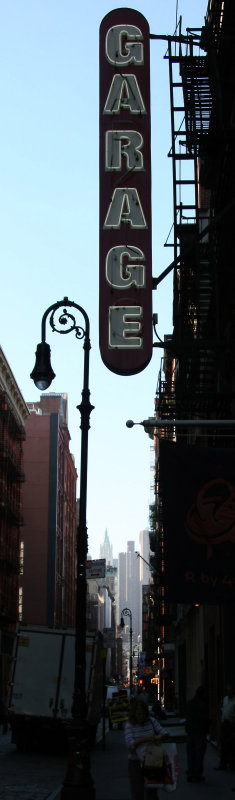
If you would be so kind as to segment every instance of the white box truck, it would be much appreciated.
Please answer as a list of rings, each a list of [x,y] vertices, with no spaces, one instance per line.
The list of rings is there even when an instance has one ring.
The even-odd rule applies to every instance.
[[[75,662],[75,631],[71,629],[51,629],[46,627],[26,625],[20,626],[17,632],[8,700],[8,718],[12,731],[12,742],[17,744],[18,749],[26,750],[34,746],[46,748],[64,750],[66,746],[66,722],[70,722],[73,697]],[[86,674],[87,718],[90,743],[94,741],[98,722],[102,713],[103,691],[103,645],[101,632],[96,632],[86,634]]]

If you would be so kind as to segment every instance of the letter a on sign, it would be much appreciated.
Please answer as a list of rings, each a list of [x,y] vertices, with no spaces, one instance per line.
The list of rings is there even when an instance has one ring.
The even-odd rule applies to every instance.
[[[104,17],[100,27],[100,254],[100,350],[103,361],[110,370],[121,375],[129,375],[137,373],[146,367],[152,357],[152,264],[151,241],[151,173],[149,24],[142,14],[130,8],[117,8]]]

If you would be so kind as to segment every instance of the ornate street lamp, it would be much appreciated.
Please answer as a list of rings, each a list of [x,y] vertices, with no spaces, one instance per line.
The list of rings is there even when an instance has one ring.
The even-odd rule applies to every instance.
[[[49,322],[52,330],[62,334],[66,334],[74,331],[76,338],[84,340],[84,371],[82,395],[82,401],[78,407],[81,417],[80,503],[79,523],[77,529],[77,577],[76,610],[75,661],[74,688],[72,714],[72,721],[69,731],[69,763],[61,794],[61,800],[91,800],[95,800],[95,792],[90,772],[87,726],[86,685],[85,679],[86,673],[86,604],[87,586],[86,579],[87,537],[86,514],[87,492],[88,434],[90,426],[90,414],[94,407],[90,403],[89,378],[89,353],[91,348],[89,334],[89,318],[81,306],[65,297],[62,301],[58,301],[47,309],[42,318],[41,336],[43,340],[37,346],[35,366],[30,376],[39,390],[47,390],[55,376],[50,361],[50,348],[46,341],[46,321],[49,314]],[[84,317],[84,327],[77,324],[75,316],[67,310],[67,307],[76,309]],[[63,312],[56,318],[56,310],[63,308]]]
[[[135,650],[137,649],[137,676],[138,682],[139,684],[140,670],[140,648],[139,644],[135,644],[133,648],[133,657],[135,657],[136,659],[136,654]]]
[[[130,692],[132,692],[132,613],[130,609],[128,608],[124,608],[121,613],[121,616],[120,625],[123,629],[125,627],[125,623],[123,618],[123,614],[124,616],[128,615],[130,618],[130,655],[129,659],[130,679]]]

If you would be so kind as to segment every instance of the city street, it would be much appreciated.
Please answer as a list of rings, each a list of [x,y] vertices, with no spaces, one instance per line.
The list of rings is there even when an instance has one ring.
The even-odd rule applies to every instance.
[[[37,754],[18,753],[15,746],[11,744],[10,731],[5,735],[0,734],[0,767],[1,771],[0,792],[0,800],[55,800],[59,800],[61,784],[66,770],[66,757]],[[106,733],[105,748],[102,741],[101,728],[96,746],[91,753],[91,770],[96,792],[96,800],[130,800],[127,772],[127,761],[123,730],[115,729]],[[198,800],[223,800],[233,797],[232,789],[235,785],[235,771],[219,772],[215,771],[214,767],[218,765],[218,752],[212,744],[208,743],[205,759],[205,782],[198,784],[187,783],[186,766],[186,748],[185,743],[178,743],[179,765],[179,780],[176,792],[172,794],[182,800]],[[164,800],[166,792],[159,790],[159,800]],[[183,732],[181,728],[174,728],[175,734]]]
[[[55,789],[57,790],[64,776],[66,767],[66,759],[60,756],[31,753],[22,753],[18,752],[15,746],[11,744],[11,735],[10,730],[7,734],[3,735],[1,730],[0,737],[0,800],[49,800],[53,800],[53,796]]]

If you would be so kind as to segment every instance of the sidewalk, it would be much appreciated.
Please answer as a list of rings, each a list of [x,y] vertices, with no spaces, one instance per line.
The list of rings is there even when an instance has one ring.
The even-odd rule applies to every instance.
[[[105,742],[105,750],[101,740],[91,752],[91,772],[96,792],[96,800],[131,800],[129,789],[127,765],[127,753],[124,740],[124,731],[114,728],[106,733]]]
[[[66,772],[67,758],[57,756],[26,754],[17,752],[15,746],[10,743],[10,733],[5,736],[0,735],[0,800],[60,800],[61,785]],[[96,800],[130,800],[127,766],[127,755],[124,738],[124,731],[117,728],[106,732],[105,747],[102,740],[102,727],[100,731],[96,745],[91,751],[91,772],[96,794]],[[186,766],[186,744],[178,741],[177,746],[179,761],[179,780],[177,789],[172,796],[181,800],[216,800],[225,800],[235,798],[231,788],[235,786],[235,771],[218,772],[213,768],[219,764],[218,752],[212,744],[208,742],[204,763],[205,783],[187,783]],[[184,732],[184,726],[173,726],[167,729],[177,740],[177,733],[182,736]],[[166,800],[167,793],[159,789],[159,800]]]
[[[105,749],[103,751],[102,742],[97,743],[91,754],[91,771],[96,791],[96,800],[130,800],[127,770],[127,756],[125,747],[123,730],[114,729],[106,735]],[[235,787],[235,771],[217,772],[214,768],[219,762],[218,752],[212,744],[208,742],[204,763],[205,783],[193,784],[187,782],[186,743],[176,743],[179,757],[179,780],[176,792],[172,793],[172,797],[176,796],[180,800],[198,800],[198,796],[202,800],[224,800],[233,798],[232,787]],[[184,727],[172,727],[171,734],[177,736],[177,732],[181,734],[184,732]],[[167,794],[164,790],[159,790],[159,800],[166,800]]]

